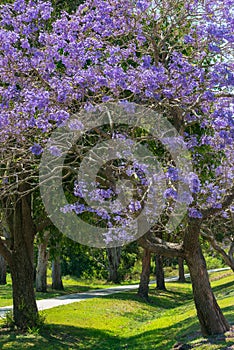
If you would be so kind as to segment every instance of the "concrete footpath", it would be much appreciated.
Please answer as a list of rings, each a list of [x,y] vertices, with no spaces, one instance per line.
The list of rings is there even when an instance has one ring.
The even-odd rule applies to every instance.
[[[125,285],[108,288],[102,289],[91,290],[86,292],[70,294],[57,297],[48,299],[37,300],[37,305],[39,310],[44,310],[59,306],[66,305],[72,303],[84,301],[93,298],[102,297],[122,292],[127,292],[138,288],[138,284],[133,285]],[[12,310],[14,308],[11,306],[0,307],[0,317],[4,317],[7,312]],[[208,273],[223,271],[231,268],[226,268],[214,269],[208,270]],[[170,282],[178,280],[178,276],[173,277],[165,278],[165,282]],[[187,278],[191,275],[185,273],[185,277]],[[156,283],[155,281],[151,281],[150,284]]]

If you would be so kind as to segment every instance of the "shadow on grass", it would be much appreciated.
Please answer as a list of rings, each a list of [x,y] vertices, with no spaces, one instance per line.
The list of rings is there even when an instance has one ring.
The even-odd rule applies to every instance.
[[[226,284],[222,284],[218,286],[212,287],[213,292],[217,293],[226,291],[226,290],[231,288],[231,291],[233,291],[234,287],[234,279],[233,281],[225,283]]]
[[[229,346],[233,345],[233,338],[222,336],[210,337],[206,339],[202,337],[199,331],[199,326],[197,318],[193,316],[163,328],[160,324],[154,323],[151,329],[146,331],[133,329],[128,337],[121,336],[121,330],[117,330],[116,334],[112,331],[106,329],[102,330],[94,328],[86,328],[55,324],[46,325],[39,334],[26,334],[9,332],[9,330],[4,329],[0,329],[0,349],[17,350],[31,349],[36,350],[71,350],[75,349],[84,350],[120,350],[122,349],[141,350],[145,349],[150,350],[170,350],[174,344],[178,342],[188,343],[197,339],[199,344],[211,344],[218,345],[220,349],[225,349]],[[232,307],[227,307],[223,309],[228,320],[232,317]]]
[[[171,291],[164,291],[152,290],[151,288],[149,295],[149,302],[144,299],[143,299],[138,296],[136,291],[132,291],[121,293],[114,294],[110,295],[106,295],[104,298],[108,299],[123,300],[128,300],[132,301],[133,300],[143,304],[149,305],[158,308],[169,309],[173,309],[178,307],[179,306],[184,305],[185,301],[193,300],[193,297],[191,292],[186,292],[180,291],[182,292],[175,291],[177,292]]]
[[[10,350],[22,350],[26,349],[41,350],[71,350],[75,349],[84,350],[119,350],[123,349],[140,350],[170,350],[176,342],[188,343],[197,339],[199,345],[207,344],[218,345],[220,349],[225,349],[229,346],[233,345],[233,339],[223,336],[216,336],[203,339],[198,329],[198,322],[196,317],[191,317],[167,327],[157,328],[156,324],[154,329],[125,337],[107,330],[102,330],[91,328],[86,328],[63,325],[54,325],[56,324],[47,325],[39,335],[23,335],[19,333],[12,333],[7,330],[0,330],[0,347]]]
[[[134,350],[147,349],[161,350],[162,349],[169,350],[176,341],[175,335],[183,326],[183,332],[189,332],[193,330],[196,319],[183,320],[190,325],[185,327],[182,322],[177,323],[170,327],[151,330],[135,335],[127,337],[122,337],[107,330],[101,330],[90,328],[85,328],[61,325],[48,325],[37,335],[23,335],[19,333],[13,333],[8,330],[0,329],[0,347],[10,350],[21,350],[25,349],[42,350],[82,349],[89,350],[111,350],[130,349]]]

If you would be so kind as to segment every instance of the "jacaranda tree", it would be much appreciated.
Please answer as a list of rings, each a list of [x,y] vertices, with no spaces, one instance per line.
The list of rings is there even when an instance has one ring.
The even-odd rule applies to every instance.
[[[33,290],[33,267],[32,258],[34,233],[44,225],[33,214],[33,198],[38,192],[38,167],[44,147],[52,131],[67,122],[70,115],[83,109],[89,110],[106,101],[120,101],[128,107],[133,103],[146,106],[165,115],[185,141],[190,152],[194,169],[183,181],[188,184],[191,194],[182,200],[189,206],[184,236],[181,243],[170,243],[159,239],[151,232],[140,240],[141,244],[148,249],[162,255],[183,257],[189,266],[198,316],[204,334],[222,333],[228,330],[229,326],[220,309],[211,290],[204,260],[199,242],[201,222],[229,206],[233,200],[233,145],[234,133],[233,110],[233,63],[231,54],[233,49],[233,0],[184,1],[112,0],[89,0],[79,6],[74,15],[62,12],[58,20],[52,20],[52,8],[50,2],[17,0],[12,4],[2,5],[0,12],[0,85],[1,107],[0,121],[1,163],[1,207],[9,232],[9,239],[0,241],[0,252],[8,262],[12,274],[14,305],[14,317],[16,325],[22,328],[35,325],[38,316]],[[169,157],[164,167],[168,185],[164,198],[170,203],[177,200],[177,185],[180,180],[180,171]],[[129,173],[130,177],[134,175],[132,171],[138,172],[139,180],[143,171],[138,163]],[[87,210],[82,203],[71,208],[79,214]],[[142,204],[137,201],[131,204],[130,212],[139,211]],[[105,199],[110,198],[114,187],[101,192]],[[50,151],[55,157],[60,155],[58,147],[52,145]],[[81,190],[76,183],[74,193],[81,198]],[[97,214],[104,220],[109,220],[104,211]],[[74,129],[82,129],[82,123],[75,123]],[[124,137],[125,129],[114,137]],[[95,131],[95,137],[102,134],[101,129]],[[85,147],[90,140],[90,136],[84,142]],[[137,137],[145,136],[142,130]]]

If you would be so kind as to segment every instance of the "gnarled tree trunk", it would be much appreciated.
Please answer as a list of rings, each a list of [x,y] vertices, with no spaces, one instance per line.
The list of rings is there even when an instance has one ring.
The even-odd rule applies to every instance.
[[[6,262],[3,256],[1,254],[0,257],[0,285],[5,285],[6,283]]]
[[[151,253],[149,249],[144,248],[143,256],[142,261],[142,269],[138,291],[137,295],[146,300],[148,300],[149,285],[150,277],[151,258]]]
[[[179,273],[179,277],[178,281],[182,283],[186,282],[184,271],[184,259],[179,257],[178,260]]]
[[[49,255],[47,248],[49,236],[49,232],[47,230],[44,234],[42,242],[38,244],[38,258],[37,262],[36,281],[36,291],[41,292],[46,292],[47,290],[47,266]]]
[[[9,227],[11,231],[13,231],[11,236],[14,237],[13,246],[9,263],[12,281],[13,297],[13,316],[15,325],[21,329],[25,329],[29,327],[33,327],[37,324],[38,318],[38,311],[35,298],[34,287],[34,276],[33,253],[33,244],[35,231],[31,215],[31,196],[29,195],[25,196],[18,200],[12,213],[11,218],[9,216]]]
[[[160,255],[156,255],[155,259],[156,261],[156,288],[159,290],[166,290],[165,282],[164,278],[163,261],[163,256]]]
[[[199,242],[199,232],[200,228],[199,221],[191,218],[185,235],[184,242],[184,246],[186,257],[186,261],[189,268],[192,283],[194,300],[196,306],[198,318],[200,322],[202,334],[206,336],[216,334],[223,333],[229,330],[230,327],[221,310],[216,300],[210,285],[206,264]]]

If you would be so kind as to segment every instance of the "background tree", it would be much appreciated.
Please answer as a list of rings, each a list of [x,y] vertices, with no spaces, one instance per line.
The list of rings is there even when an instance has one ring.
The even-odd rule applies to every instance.
[[[6,280],[6,263],[4,257],[0,255],[0,285],[5,285],[7,283]]]
[[[186,280],[184,272],[184,259],[183,259],[179,257],[178,260],[179,273],[179,277],[178,281],[184,283],[182,282],[186,282]]]
[[[48,229],[47,231],[45,231],[41,237],[38,237],[39,243],[37,244],[38,252],[37,262],[36,273],[36,291],[39,292],[47,292],[47,266],[49,257],[49,253],[48,244],[50,232]]]
[[[140,281],[138,290],[137,294],[143,299],[148,301],[149,285],[150,280],[151,260],[151,252],[149,249],[145,248],[143,251],[142,262],[142,269],[140,277]]]

